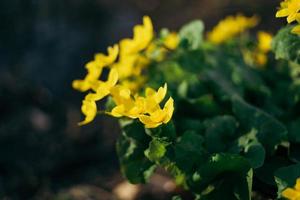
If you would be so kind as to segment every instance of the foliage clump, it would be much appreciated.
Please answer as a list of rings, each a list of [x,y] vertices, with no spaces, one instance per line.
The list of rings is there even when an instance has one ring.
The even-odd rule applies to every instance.
[[[227,199],[250,200],[253,191],[274,197],[283,198],[294,199],[299,196],[299,187],[300,167],[300,97],[300,36],[296,34],[297,27],[288,26],[281,29],[273,38],[271,34],[260,30],[255,38],[248,31],[259,22],[257,17],[248,18],[240,14],[226,18],[205,36],[203,23],[198,19],[186,25],[177,33],[164,29],[155,35],[150,18],[144,17],[144,25],[139,25],[134,28],[134,38],[122,40],[119,44],[108,49],[108,55],[97,55],[91,65],[87,65],[88,74],[85,79],[73,83],[74,88],[82,91],[93,90],[84,98],[82,110],[86,117],[82,124],[91,122],[99,111],[95,102],[108,96],[105,110],[99,112],[119,118],[122,132],[117,142],[117,151],[120,161],[122,174],[132,183],[145,183],[157,167],[164,168],[175,180],[177,184],[194,193],[196,199]],[[285,0],[277,17],[288,16],[289,23],[298,19],[300,7],[298,0]],[[109,70],[107,81],[98,80],[104,68]],[[297,7],[296,12],[293,6]]]

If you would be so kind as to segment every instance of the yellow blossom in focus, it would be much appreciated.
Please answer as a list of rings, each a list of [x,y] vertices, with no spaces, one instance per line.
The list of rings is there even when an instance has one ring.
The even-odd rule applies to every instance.
[[[296,181],[296,183],[294,187],[295,188],[287,188],[282,192],[282,196],[287,199],[292,200],[299,200],[300,198],[300,179],[299,177]]]
[[[167,48],[172,50],[176,49],[180,41],[180,39],[177,33],[175,32],[171,32],[173,33],[169,33],[164,40],[164,44]]]
[[[116,105],[112,110],[112,111],[107,113],[115,117],[122,117],[124,116],[129,118],[134,119],[138,118],[141,114],[145,112],[145,100],[144,98],[137,95],[134,97],[131,96],[131,92],[127,88],[120,86],[122,87],[117,87],[113,88],[116,90],[112,91],[112,95],[113,99],[116,104]]]
[[[139,116],[139,120],[144,124],[146,128],[155,128],[162,124],[162,123],[166,124],[167,123],[171,120],[174,110],[174,100],[170,97],[166,103],[163,109],[159,108],[148,115],[143,115]]]
[[[111,93],[114,101],[116,105],[112,110],[109,114],[115,117],[121,117],[125,116],[134,119],[138,118],[145,126],[147,128],[154,128],[164,123],[168,123],[173,115],[174,107],[174,101],[170,96],[169,100],[165,104],[163,109],[161,109],[160,104],[165,97],[167,90],[167,86],[165,83],[165,87],[160,87],[157,92],[151,88],[147,88],[146,91],[145,97],[137,96],[139,95],[132,96],[130,91],[126,87],[118,86],[113,88]]]
[[[255,27],[258,23],[258,17],[255,16],[251,17],[246,17],[242,15],[239,15],[235,16],[229,16],[224,19],[225,20],[220,21],[216,27],[214,27],[212,31],[208,33],[208,40],[216,44],[220,44],[226,41],[227,40],[232,38],[247,30],[247,29]]]
[[[298,0],[286,0],[280,4],[282,5],[278,11],[277,10],[276,17],[287,17],[287,22],[290,23],[296,20],[300,15],[299,10],[300,12],[300,1]]]
[[[259,31],[257,35],[258,41],[258,49],[262,52],[266,53],[270,51],[271,49],[271,44],[273,36],[270,34],[266,32],[262,31],[260,31],[260,33]]]
[[[74,80],[72,84],[73,88],[82,92],[86,91],[92,88],[92,85],[100,78],[102,71],[103,67],[110,65],[115,61],[118,55],[119,49],[118,45],[114,45],[113,47],[109,47],[108,50],[108,55],[105,55],[100,53],[95,55],[95,60],[92,61],[86,64],[85,68],[86,68],[88,72],[86,76],[83,80]]]

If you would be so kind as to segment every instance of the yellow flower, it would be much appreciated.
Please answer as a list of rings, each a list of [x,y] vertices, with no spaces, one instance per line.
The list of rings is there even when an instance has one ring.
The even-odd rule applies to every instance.
[[[298,0],[286,0],[282,3],[281,4],[281,8],[277,11],[276,16],[277,17],[287,17],[287,22],[290,23],[294,21],[299,17],[300,5],[300,1]]]
[[[148,114],[151,113],[160,108],[159,105],[163,99],[164,99],[167,92],[167,84],[165,84],[164,87],[160,87],[157,92],[151,88],[146,88],[145,95],[145,107],[146,111]]]
[[[258,41],[258,49],[262,52],[266,53],[270,51],[271,49],[272,35],[266,32],[262,31],[260,31],[260,33],[259,31],[257,35]]]
[[[136,52],[138,52],[145,49],[149,44],[153,38],[153,26],[150,17],[146,16],[144,16],[143,19],[143,25],[138,25],[134,27],[134,35],[133,39],[136,44]]]
[[[103,54],[96,54],[95,58],[96,59],[86,64],[85,68],[86,68],[88,72],[86,76],[83,80],[74,80],[72,84],[73,88],[82,92],[84,92],[92,88],[93,84],[100,78],[102,71],[103,67],[110,65],[115,61],[118,55],[119,50],[118,45],[114,45],[113,47],[109,47],[108,50],[108,54],[107,56]]]
[[[119,53],[119,48],[117,44],[116,44],[112,47],[108,47],[108,56],[105,55],[101,53],[97,53],[95,56],[95,60],[98,64],[99,65],[105,67],[103,66],[107,66],[113,63],[116,59]]]
[[[133,33],[134,31],[132,39],[127,38],[120,41],[120,55],[121,59],[125,56],[138,53],[146,48],[149,44],[153,38],[153,26],[151,20],[147,15],[143,19],[143,25],[136,25],[134,28]]]
[[[94,61],[90,61],[92,62],[87,63],[85,67],[87,69],[88,73],[83,80],[75,80],[72,82],[72,86],[73,88],[82,92],[84,92],[90,89],[91,89],[91,85],[99,78],[102,72],[102,68],[98,66],[96,62]]]
[[[258,17],[254,16],[249,18],[242,15],[239,15],[235,16],[229,16],[224,19],[225,20],[220,21],[216,27],[214,27],[212,31],[208,33],[208,40],[212,42],[212,43],[219,44],[223,43],[227,40],[232,38],[236,36],[250,28],[252,28],[258,24]]]
[[[96,101],[98,101],[110,94],[112,88],[114,87],[118,80],[118,75],[116,70],[115,69],[111,69],[110,74],[109,72],[108,80],[104,82],[105,81],[98,81],[96,91],[96,93],[89,93],[85,98],[83,101],[82,106],[82,112],[85,116],[85,120],[79,123],[79,125],[84,125],[92,121],[96,116],[97,112],[97,108]]]
[[[158,109],[148,115],[141,115],[139,118],[140,121],[144,124],[146,128],[155,128],[163,123],[165,124],[169,122],[171,120],[174,110],[174,101],[171,96],[166,103],[163,109]]]
[[[95,91],[95,93],[89,93],[86,97],[87,100],[96,101],[98,101],[110,94],[111,89],[115,86],[118,81],[118,73],[116,69],[111,69],[109,74],[108,77],[107,81],[102,81],[98,80],[98,81],[94,83],[93,87]]]
[[[164,44],[167,48],[172,50],[176,49],[180,41],[180,39],[177,33],[175,32],[171,32],[173,33],[169,33],[166,37],[163,42]]]
[[[139,120],[144,124],[146,128],[154,128],[162,124],[163,123],[168,123],[172,117],[174,109],[174,102],[171,96],[165,104],[163,109],[161,109],[159,104],[160,104],[165,97],[167,90],[167,86],[165,83],[164,87],[160,87],[157,92],[151,88],[147,88],[146,90],[146,94],[144,106],[145,106],[145,110],[143,114],[139,116]]]
[[[111,112],[106,112],[109,114],[115,117],[120,117],[125,116],[133,119],[138,118],[139,115],[144,112],[145,108],[144,98],[137,96],[134,99],[131,95],[131,91],[127,88],[123,86],[117,86],[113,88],[111,93],[114,101],[116,105],[112,110]]]
[[[300,198],[300,179],[299,177],[296,181],[296,183],[294,187],[295,188],[287,188],[282,192],[282,196],[287,199],[292,200],[299,200]]]
[[[154,128],[164,123],[168,123],[172,116],[174,109],[174,100],[170,97],[162,110],[159,105],[165,97],[167,90],[167,85],[164,86],[159,88],[157,92],[151,88],[147,88],[145,93],[145,97],[141,97],[136,94],[133,98],[129,89],[125,87],[121,86],[117,86],[112,89],[111,94],[116,105],[112,110],[109,114],[115,117],[121,117],[125,116],[134,119],[138,118],[145,126],[147,128]]]
[[[85,116],[85,117],[84,121],[77,123],[80,125],[84,125],[89,123],[96,117],[97,111],[97,107],[95,101],[83,100],[82,106],[81,108],[82,112]]]
[[[153,38],[154,33],[152,24],[151,19],[146,15],[143,19],[143,25],[139,25],[135,26],[133,32],[133,38],[131,39],[127,38],[120,41],[120,54],[118,62],[113,65],[112,67],[117,69],[121,80],[125,79],[131,76],[139,76],[142,70],[149,62],[146,58],[142,58],[141,51],[145,50],[149,45]]]

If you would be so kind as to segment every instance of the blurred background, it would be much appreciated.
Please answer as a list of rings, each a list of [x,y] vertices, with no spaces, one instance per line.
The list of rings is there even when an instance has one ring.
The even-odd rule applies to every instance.
[[[84,64],[93,58],[94,52],[106,52],[106,47],[115,43],[125,37],[131,37],[133,25],[140,23],[143,15],[148,15],[152,18],[156,31],[163,27],[167,27],[173,30],[177,30],[184,24],[194,19],[202,19],[206,25],[206,30],[210,30],[220,19],[229,14],[243,13],[249,16],[255,14],[261,16],[261,22],[258,28],[275,33],[284,22],[273,18],[280,0],[268,0],[0,0],[0,131],[0,198],[5,200],[24,199],[76,199],[85,200],[89,199],[102,200],[120,199],[124,200],[143,199],[168,199],[175,194],[182,194],[189,200],[189,195],[174,186],[173,182],[162,172],[158,172],[151,180],[149,184],[142,186],[133,186],[127,183],[121,176],[115,149],[115,141],[120,133],[116,121],[104,116],[100,116],[90,125],[78,127],[77,123],[83,118],[80,111],[81,101],[84,95],[72,89],[71,84],[73,79],[82,78],[85,74]]]

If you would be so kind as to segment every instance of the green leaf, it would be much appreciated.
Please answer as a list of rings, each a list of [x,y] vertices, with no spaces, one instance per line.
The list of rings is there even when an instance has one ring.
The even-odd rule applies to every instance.
[[[199,194],[203,193],[208,187],[212,187],[209,193],[204,195],[208,197],[203,199],[219,199],[220,195],[224,195],[224,199],[240,199],[235,196],[239,196],[242,198],[248,199],[251,192],[251,185],[252,178],[251,174],[248,174],[250,169],[250,165],[248,161],[244,158],[240,156],[231,154],[216,154],[207,162],[202,164],[192,177],[190,178],[188,183],[191,188]],[[243,186],[238,184],[242,183],[241,179],[246,179]]]
[[[300,144],[298,143],[290,143],[290,149],[289,147],[290,152],[289,157],[292,161],[299,163],[300,163]]]
[[[288,135],[289,141],[296,143],[300,143],[300,136],[299,132],[300,128],[300,118],[297,119],[292,121],[288,124]]]
[[[185,70],[185,73],[189,72],[189,76],[184,80],[187,80],[188,82],[192,82],[194,81],[193,76],[197,75],[194,73],[198,73],[202,71],[201,70],[205,69],[205,52],[201,49],[195,49],[197,50],[192,50],[181,52],[180,56],[177,59],[178,63],[181,67],[181,68]]]
[[[156,166],[145,157],[144,152],[147,148],[151,138],[146,134],[142,125],[138,123],[132,123],[123,127],[123,132],[118,140],[116,145],[120,163],[121,167],[121,171],[124,176],[133,184],[140,183],[145,183],[149,178],[153,172]]]
[[[146,133],[153,138],[159,138],[159,140],[167,142],[174,142],[176,139],[176,132],[174,124],[172,120],[166,124],[164,124],[156,128],[150,129],[145,129]]]
[[[242,99],[237,96],[232,96],[232,103],[233,111],[237,117],[242,127],[249,131],[255,129],[257,132],[257,136],[258,140],[265,148],[268,152],[272,153],[275,149],[275,147],[279,144],[285,139],[287,135],[287,131],[284,125],[267,113],[247,103]]]
[[[272,41],[272,49],[275,54],[277,60],[278,59],[283,59],[294,62],[300,64],[300,38],[297,34],[292,34],[291,31],[294,27],[295,26],[287,26],[279,31]]]
[[[296,183],[296,179],[300,177],[300,164],[294,164],[296,165],[292,165],[285,167],[283,167],[279,169],[275,172],[275,180],[277,184],[278,188],[278,197],[281,197],[281,194],[284,189],[288,187],[294,187],[295,183]]]
[[[180,29],[179,34],[180,37],[182,41],[186,40],[190,49],[196,49],[199,47],[203,40],[203,36],[204,26],[203,22],[200,20],[195,20],[185,25]]]
[[[175,151],[175,161],[178,167],[182,170],[186,172],[188,172],[192,170],[198,166],[201,165],[202,162],[207,159],[207,154],[204,149],[203,146],[203,137],[200,135],[192,131],[186,131],[180,139],[178,143],[174,145],[176,146],[174,147]]]
[[[242,155],[246,158],[247,158],[251,165],[254,169],[261,167],[264,163],[265,158],[266,154],[264,147],[259,142],[257,137],[257,133],[256,129],[252,129],[249,133],[246,134],[241,136],[238,140],[238,147],[242,148],[244,154]]]
[[[263,146],[261,144],[257,143],[257,144],[250,145],[246,150],[244,157],[247,158],[251,165],[254,169],[261,167],[264,163],[265,157],[265,150]]]
[[[246,177],[241,178],[240,182],[234,187],[234,193],[235,197],[239,200],[251,200],[252,189],[253,177],[253,171],[254,170],[250,169],[247,174]]]
[[[202,134],[204,132],[205,128],[203,124],[200,120],[191,118],[183,117],[175,120],[175,124],[176,126],[177,132],[182,133],[184,133],[186,131],[193,131],[198,134]]]
[[[169,144],[163,141],[159,141],[158,139],[154,139],[150,142],[149,147],[149,148],[145,150],[145,154],[148,159],[153,162],[158,161],[165,155],[166,151],[166,146]]]
[[[255,172],[255,176],[262,182],[268,185],[276,186],[274,185],[276,185],[275,181],[274,176],[275,171],[284,166],[289,165],[290,162],[285,158],[281,157],[277,157],[273,156],[274,157],[267,157],[262,167],[256,169]]]
[[[205,133],[205,140],[206,146],[209,152],[213,153],[224,152],[230,147],[233,142],[238,136],[236,133],[236,130],[238,126],[238,124],[234,117],[224,115],[226,116],[218,116],[212,119],[208,120],[205,121],[206,132]]]

